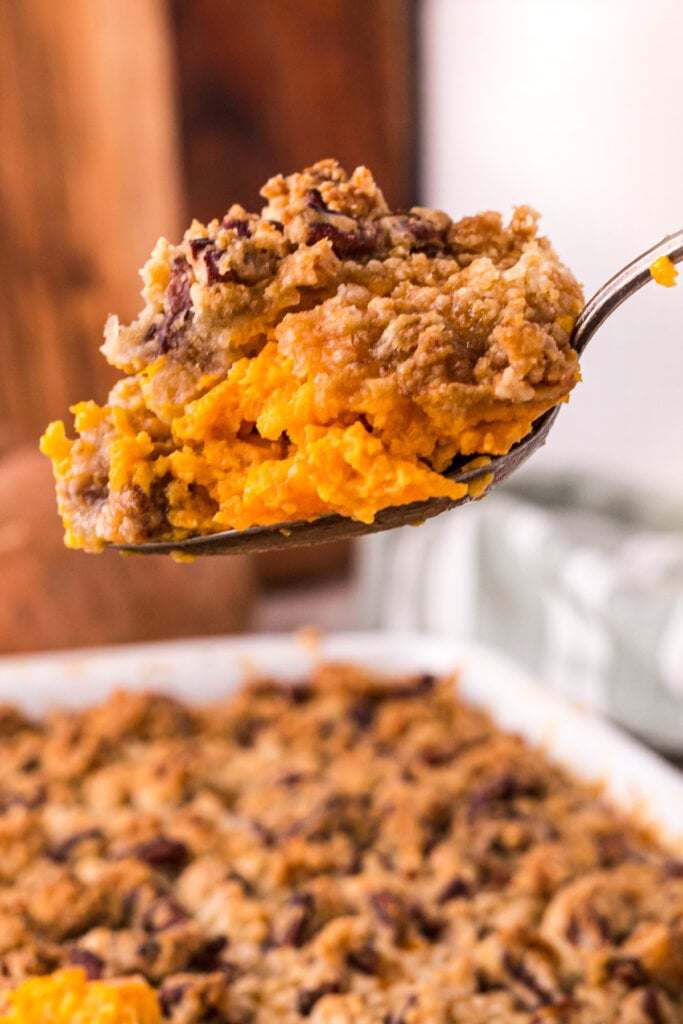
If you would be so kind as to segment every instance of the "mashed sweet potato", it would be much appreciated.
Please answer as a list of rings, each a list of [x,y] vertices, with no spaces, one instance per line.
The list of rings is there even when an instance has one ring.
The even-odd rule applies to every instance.
[[[350,176],[329,159],[297,175],[273,177],[261,192],[268,203],[259,216],[234,205],[220,222],[193,223],[179,246],[160,240],[143,272],[145,309],[128,328],[111,316],[105,330],[104,354],[125,374],[102,407],[90,401],[74,406],[76,440],[69,439],[62,422],[49,425],[41,448],[53,461],[67,544],[96,551],[108,542],[133,543],[316,518],[331,511],[369,523],[380,509],[435,497],[462,498],[467,490],[442,474],[456,456],[501,455],[528,433],[535,418],[567,397],[579,376],[569,336],[583,302],[580,286],[536,230],[537,215],[526,206],[516,209],[507,227],[495,212],[453,222],[444,212],[417,208],[392,213],[368,170],[360,167]]]
[[[669,257],[665,256],[661,256],[654,260],[650,268],[650,273],[655,282],[666,287],[671,287],[675,285],[678,272],[675,265]]]
[[[29,978],[8,996],[9,1007],[6,1012],[0,1014],[0,1024],[161,1024],[161,1012],[155,991],[141,978],[125,978],[109,981],[87,981],[86,972],[79,968],[61,970],[50,975]]]

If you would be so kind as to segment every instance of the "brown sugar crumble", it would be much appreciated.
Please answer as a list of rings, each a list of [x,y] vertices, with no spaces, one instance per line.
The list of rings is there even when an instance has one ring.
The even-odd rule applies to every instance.
[[[162,1018],[175,1023],[271,1024],[667,1024],[683,1021],[683,863],[523,740],[499,731],[485,714],[459,703],[451,680],[425,675],[386,679],[352,666],[327,664],[294,686],[262,678],[212,706],[192,707],[156,694],[115,693],[106,703],[78,713],[55,712],[35,723],[6,708],[0,716],[0,1003],[27,978],[80,967],[91,981],[141,976],[155,989]]]
[[[486,212],[456,220],[441,211],[421,207],[392,211],[369,170],[360,166],[350,175],[333,160],[323,160],[302,172],[270,179],[260,192],[267,203],[258,214],[233,204],[226,215],[205,225],[195,220],[178,245],[161,238],[143,270],[145,308],[130,326],[111,316],[105,328],[104,356],[124,374],[102,407],[90,400],[73,407],[76,437],[70,440],[61,421],[48,426],[41,448],[53,461],[67,544],[97,551],[108,543],[141,543],[315,518],[334,512],[370,524],[380,509],[440,497],[461,500],[469,491],[443,475],[455,458],[503,454],[528,433],[538,416],[567,398],[580,376],[570,333],[583,304],[581,287],[537,229],[538,215],[528,206],[517,207],[506,225],[499,213]]]

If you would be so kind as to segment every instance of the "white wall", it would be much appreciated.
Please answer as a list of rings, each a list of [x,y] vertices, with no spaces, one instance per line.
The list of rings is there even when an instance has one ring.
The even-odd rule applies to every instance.
[[[421,146],[424,203],[443,208],[455,217],[494,208],[508,215],[515,204],[528,203],[543,213],[541,228],[585,286],[587,297],[622,265],[667,234],[683,227],[683,0],[455,0],[424,0],[422,32],[423,136]],[[677,289],[663,289],[651,283],[622,307],[591,342],[583,361],[584,379],[561,414],[546,449],[533,459],[535,468],[599,468],[604,457],[612,460],[616,473],[679,499],[683,493],[683,264]]]

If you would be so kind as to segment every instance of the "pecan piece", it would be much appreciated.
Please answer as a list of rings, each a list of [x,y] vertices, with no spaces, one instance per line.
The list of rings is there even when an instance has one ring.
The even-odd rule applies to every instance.
[[[58,863],[65,863],[73,851],[81,844],[88,841],[100,841],[104,839],[104,834],[101,829],[94,827],[74,834],[56,845],[50,848],[45,852],[48,858]]]
[[[164,896],[153,902],[143,915],[142,926],[146,931],[155,932],[160,932],[179,924],[184,923],[190,919],[190,915],[171,897]]]
[[[323,239],[327,239],[338,256],[356,256],[369,255],[378,251],[384,239],[385,233],[379,224],[370,220],[363,220],[346,213],[342,214],[330,209],[325,203],[318,189],[311,189],[305,196],[305,208],[297,218],[299,222],[298,229],[303,232],[302,236],[297,232],[296,241],[303,241],[308,245],[314,245]]]
[[[401,1010],[390,1013],[384,1016],[383,1024],[406,1024],[408,1012],[417,1004],[417,996],[413,993],[408,999]]]
[[[174,873],[180,871],[185,865],[189,858],[189,850],[184,842],[161,836],[155,839],[139,844],[133,851],[133,857],[155,868]]]
[[[315,910],[315,903],[313,897],[310,893],[296,893],[289,902],[290,915],[277,945],[291,945],[298,948],[302,946],[309,938]]]
[[[251,228],[249,222],[244,219],[228,215],[226,215],[222,221],[223,228],[235,230],[236,234],[241,238],[246,238],[251,236]]]
[[[309,1016],[317,1002],[326,995],[341,993],[341,987],[339,981],[329,981],[311,989],[301,989],[297,995],[297,1010],[300,1015],[304,1017]]]
[[[177,344],[178,338],[185,324],[191,315],[190,266],[183,256],[175,258],[172,264],[169,282],[166,294],[166,311],[157,332],[158,347],[161,354],[165,354]]]
[[[474,821],[483,813],[489,813],[492,804],[506,804],[519,797],[525,796],[538,799],[545,795],[545,786],[542,779],[536,779],[524,781],[512,772],[507,772],[491,779],[474,792],[469,800],[468,811],[468,818],[470,822]]]
[[[188,985],[184,983],[169,983],[164,982],[158,993],[159,1002],[162,1013],[165,1017],[170,1017],[173,1009],[183,1000],[184,996],[188,989]]]
[[[644,990],[641,999],[641,1008],[648,1019],[654,1024],[668,1024],[661,1006],[659,996],[656,988],[650,986]]]
[[[201,252],[213,242],[209,237],[199,237],[197,238],[190,239],[189,244],[192,255],[192,257],[196,260]]]
[[[442,890],[437,899],[438,904],[442,905],[456,899],[465,898],[470,898],[472,895],[472,888],[465,880],[456,875]]]
[[[575,946],[584,946],[601,945],[613,941],[609,921],[598,911],[588,904],[582,908],[582,913],[574,912],[569,919],[565,931],[565,936],[570,943]]]
[[[381,959],[377,951],[368,943],[366,943],[358,949],[349,951],[346,957],[346,962],[349,967],[361,973],[371,976],[378,974]]]
[[[683,861],[673,859],[669,859],[664,863],[662,870],[663,877],[666,879],[683,879]]]
[[[206,251],[204,255],[204,261],[207,272],[207,282],[210,286],[219,283],[236,282],[238,278],[235,272],[232,268],[226,268],[223,272],[219,268],[219,262],[225,254],[225,250],[213,248]]]
[[[191,957],[188,963],[188,970],[193,971],[208,972],[216,970],[220,966],[219,957],[228,944],[228,939],[224,936],[216,936],[207,940]]]
[[[70,950],[68,959],[70,965],[82,968],[84,971],[88,980],[97,980],[102,978],[104,972],[105,964],[104,960],[94,953],[86,949],[78,947],[75,947]]]
[[[609,978],[617,980],[629,988],[637,988],[646,985],[649,980],[647,972],[638,957],[615,957],[608,960],[605,966],[606,973]]]
[[[6,792],[0,793],[0,813],[3,813],[13,807],[23,807],[29,810],[33,810],[39,807],[45,802],[47,795],[46,787],[42,784],[38,784],[33,791],[21,792],[11,790]]]
[[[351,705],[347,713],[349,720],[362,732],[367,731],[372,725],[376,716],[377,711],[377,707],[376,703],[368,699],[360,699]]]
[[[514,957],[507,949],[502,956],[502,966],[505,971],[523,992],[528,994],[533,1002],[531,1009],[538,1005],[551,1005],[555,1000],[554,995],[546,990],[534,975],[520,959]]]
[[[409,910],[410,916],[414,924],[416,931],[429,942],[436,942],[440,937],[444,928],[444,922],[428,914],[423,908],[415,904],[410,906]]]
[[[402,943],[405,939],[409,923],[409,919],[407,909],[402,899],[397,895],[388,890],[377,890],[370,893],[370,903],[376,915],[382,923],[391,929],[395,940],[398,944]]]

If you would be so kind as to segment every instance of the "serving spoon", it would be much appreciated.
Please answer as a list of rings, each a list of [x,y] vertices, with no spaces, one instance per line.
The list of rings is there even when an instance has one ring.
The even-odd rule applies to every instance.
[[[520,467],[545,441],[559,411],[559,404],[535,420],[531,432],[505,454],[484,459],[469,456],[458,458],[443,475],[457,483],[474,484],[473,492],[457,500],[439,497],[405,505],[389,507],[378,512],[370,524],[332,513],[323,515],[314,520],[289,522],[189,537],[185,539],[114,545],[118,550],[141,554],[175,554],[182,557],[266,551],[341,539],[418,523],[488,493]],[[631,295],[652,279],[650,267],[658,257],[668,257],[673,264],[683,260],[683,229],[666,237],[624,267],[601,287],[587,303],[575,323],[569,344],[580,355],[591,338],[607,318]]]

